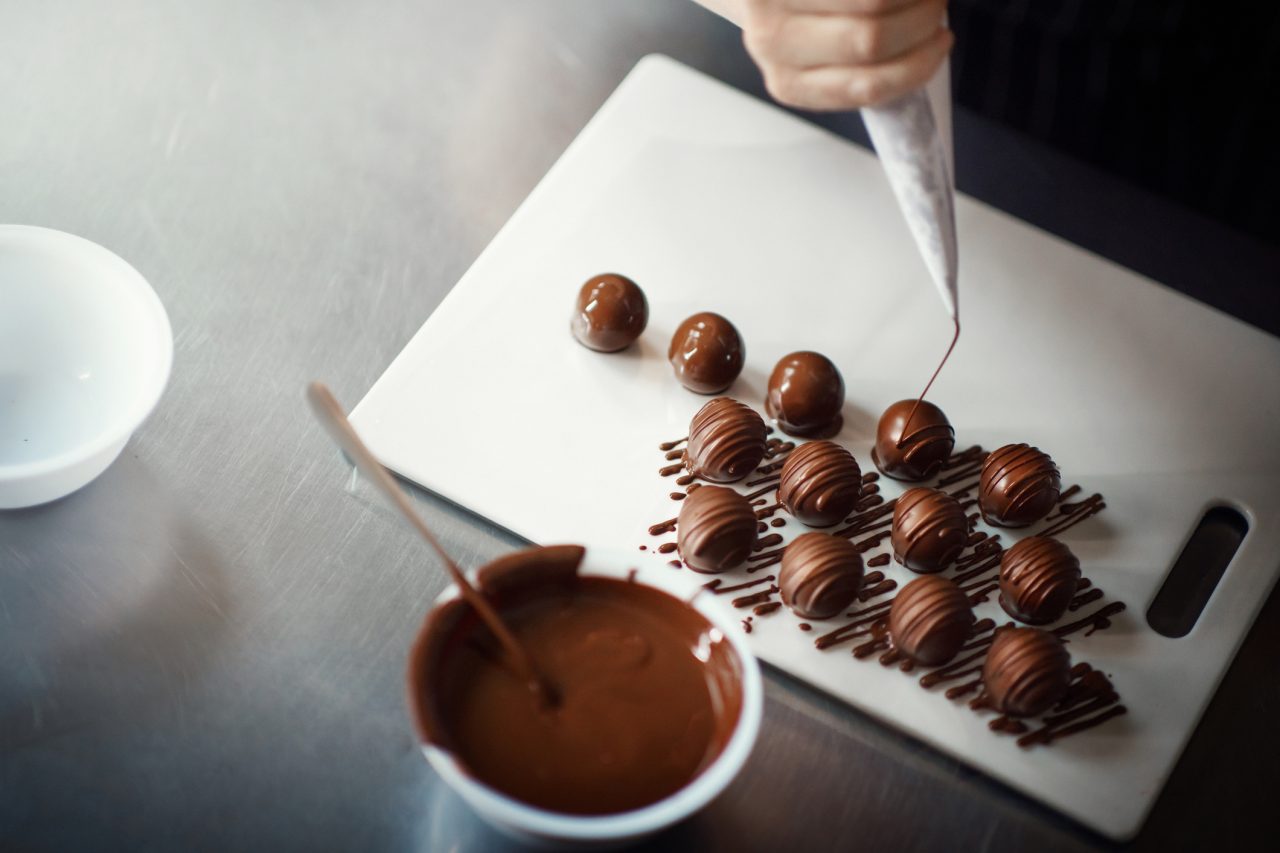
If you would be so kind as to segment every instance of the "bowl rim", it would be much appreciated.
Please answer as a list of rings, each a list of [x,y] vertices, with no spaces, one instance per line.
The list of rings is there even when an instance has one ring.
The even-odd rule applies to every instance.
[[[0,464],[0,481],[14,481],[42,476],[71,468],[90,459],[129,438],[151,413],[162,395],[171,373],[173,358],[173,342],[172,329],[167,312],[155,291],[145,277],[124,259],[99,244],[74,234],[41,226],[0,223],[0,237],[16,235],[19,240],[35,245],[51,246],[55,252],[83,252],[91,256],[103,267],[115,267],[125,285],[136,291],[148,306],[158,358],[158,369],[152,373],[153,383],[144,393],[139,393],[124,411],[124,415],[91,439],[54,455],[22,463]]]
[[[485,818],[533,835],[569,841],[612,841],[652,833],[692,815],[718,796],[740,772],[757,741],[763,713],[763,683],[760,667],[735,614],[713,595],[699,593],[704,577],[691,571],[662,575],[659,584],[639,574],[635,581],[666,594],[689,601],[726,639],[741,662],[742,704],[734,732],[718,756],[689,783],[669,796],[636,810],[604,815],[574,815],[533,807],[498,791],[472,777],[450,752],[418,740],[427,760],[445,782]],[[639,562],[617,550],[588,547],[579,569],[582,575],[623,579]],[[432,609],[458,596],[452,584],[432,602]]]

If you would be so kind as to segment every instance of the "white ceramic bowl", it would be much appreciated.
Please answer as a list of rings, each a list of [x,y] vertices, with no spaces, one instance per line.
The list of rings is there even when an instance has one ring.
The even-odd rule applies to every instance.
[[[597,816],[566,815],[532,807],[498,792],[476,780],[464,770],[452,754],[430,745],[422,747],[432,767],[481,817],[500,830],[527,842],[586,847],[616,846],[635,841],[674,824],[700,810],[724,790],[742,768],[758,737],[763,705],[763,691],[759,665],[749,649],[737,616],[716,595],[704,594],[693,598],[693,606],[726,638],[742,665],[742,704],[737,726],[720,755],[698,776],[675,794],[641,809],[623,813]],[[707,579],[690,571],[650,567],[636,580],[688,601]],[[588,549],[579,574],[623,578],[631,568],[642,564],[621,553]],[[452,587],[438,599],[436,604],[457,596]]]
[[[87,484],[113,462],[133,432],[154,408],[167,381],[172,363],[172,334],[166,312],[148,282],[126,262],[100,246],[70,234],[33,226],[0,225],[0,509],[32,506],[60,498]]]

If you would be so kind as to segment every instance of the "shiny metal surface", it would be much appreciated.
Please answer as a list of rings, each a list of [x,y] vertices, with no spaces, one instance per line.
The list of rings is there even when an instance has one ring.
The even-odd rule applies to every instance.
[[[0,220],[45,225],[81,234],[118,252],[147,276],[169,309],[177,341],[173,380],[156,413],[103,478],[65,501],[0,516],[0,849],[499,849],[505,844],[439,783],[416,751],[401,696],[405,650],[427,604],[446,580],[415,536],[363,485],[348,488],[347,470],[304,406],[304,382],[323,377],[348,406],[357,401],[639,56],[659,50],[757,93],[761,87],[731,28],[683,0],[612,2],[188,2],[4,3],[0,26]],[[653,842],[652,849],[1080,849],[1107,845],[1095,836],[772,671],[763,736],[746,772],[711,809]],[[955,124],[960,188],[1276,331],[1273,249],[1260,246],[960,112]],[[1222,833],[1238,850],[1267,837],[1280,740],[1270,722],[1280,709],[1273,654],[1280,645],[1280,599],[1273,595],[1136,846],[1198,847]],[[420,492],[414,499],[462,564],[473,565],[508,549],[514,540],[482,521]],[[824,123],[857,136],[856,119],[830,116]],[[441,417],[466,419],[441,400]]]

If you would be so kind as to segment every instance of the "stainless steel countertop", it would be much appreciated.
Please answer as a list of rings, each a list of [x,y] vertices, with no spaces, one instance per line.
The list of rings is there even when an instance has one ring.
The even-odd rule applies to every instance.
[[[344,467],[303,406],[304,382],[324,377],[349,407],[361,397],[638,57],[662,51],[756,93],[761,87],[733,29],[683,0],[591,2],[122,2],[5,3],[0,16],[0,220],[45,225],[80,234],[118,252],[150,279],[170,312],[177,345],[172,381],[157,411],[106,475],[78,494],[46,507],[0,514],[0,848],[31,850],[157,849],[499,849],[504,843],[439,782],[417,752],[404,709],[402,677],[409,638],[446,579],[411,533],[363,485],[349,491]],[[709,810],[655,840],[652,849],[1077,849],[1108,845],[1095,835],[776,672],[768,673],[765,730],[745,772]],[[956,136],[962,189],[1275,331],[1274,252],[959,111]],[[1280,710],[1280,598],[1273,594],[1141,837],[1138,848],[1196,847],[1223,833],[1238,849],[1270,832],[1280,741],[1271,721]],[[472,566],[508,549],[514,541],[485,522],[420,492],[415,500],[462,563]],[[823,122],[858,136],[855,118],[825,117]]]

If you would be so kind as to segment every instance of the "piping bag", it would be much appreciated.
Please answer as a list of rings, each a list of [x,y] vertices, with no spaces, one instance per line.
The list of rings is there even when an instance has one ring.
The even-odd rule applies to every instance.
[[[916,411],[954,349],[960,333],[958,305],[958,256],[955,217],[954,176],[949,64],[944,62],[927,86],[882,106],[863,108],[862,117],[909,228],[954,325],[954,335],[946,353],[913,406],[902,428],[899,447],[911,437],[908,430]]]
[[[954,166],[952,141],[949,66],[944,62],[926,88],[913,92],[885,105],[862,109],[863,120],[920,253],[950,315],[958,324],[958,264],[954,201]]]

